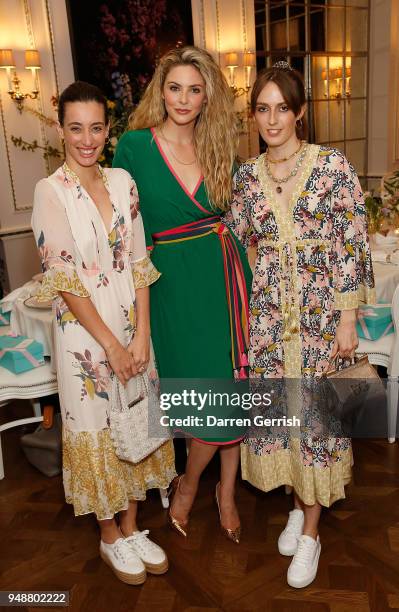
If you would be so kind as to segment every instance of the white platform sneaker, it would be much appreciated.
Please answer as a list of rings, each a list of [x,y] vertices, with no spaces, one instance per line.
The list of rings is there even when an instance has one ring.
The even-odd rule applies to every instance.
[[[147,530],[134,532],[131,536],[126,537],[125,541],[140,558],[144,564],[146,569],[149,573],[159,575],[165,573],[168,569],[168,559],[163,549],[148,538],[149,531]]]
[[[280,535],[278,541],[278,549],[281,555],[287,556],[291,556],[295,554],[297,549],[299,539],[303,532],[304,520],[304,514],[302,510],[298,509],[294,509],[289,514],[287,525]]]
[[[318,536],[316,541],[311,536],[303,535],[299,538],[297,550],[288,569],[287,576],[287,581],[289,585],[295,588],[302,588],[307,586],[313,582],[317,574],[318,565],[321,549],[320,540]]]
[[[139,585],[145,582],[146,578],[146,569],[144,564],[140,558],[123,538],[119,538],[112,544],[108,544],[101,541],[100,546],[100,556],[122,582],[132,585]]]

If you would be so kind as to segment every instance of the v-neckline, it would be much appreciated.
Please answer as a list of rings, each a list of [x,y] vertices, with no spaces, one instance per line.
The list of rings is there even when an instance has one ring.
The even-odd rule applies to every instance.
[[[159,152],[172,175],[177,182],[186,194],[191,200],[195,200],[195,197],[203,180],[203,175],[201,173],[192,193],[190,191],[178,175],[171,164],[165,152],[164,151],[157,135],[154,128],[150,128],[150,129]]]
[[[257,171],[263,192],[270,205],[277,223],[279,230],[284,236],[290,234],[294,225],[293,212],[300,195],[304,190],[309,179],[312,173],[320,151],[320,146],[309,144],[309,149],[306,154],[301,170],[298,175],[288,203],[287,210],[283,211],[275,196],[275,193],[268,178],[265,165],[265,153],[260,155],[257,160]]]
[[[82,184],[77,174],[64,162],[62,169],[65,175],[77,185],[81,189],[86,193],[88,199],[97,212],[102,224],[105,233],[108,240],[115,226],[115,222],[116,208],[112,202],[109,184],[105,171],[101,166],[102,165],[97,164],[104,186],[108,194],[112,209],[112,214],[110,222],[110,228],[108,232],[104,219],[99,210],[93,199]]]

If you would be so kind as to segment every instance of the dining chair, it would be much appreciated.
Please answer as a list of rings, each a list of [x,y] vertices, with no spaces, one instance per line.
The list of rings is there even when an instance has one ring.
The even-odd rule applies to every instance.
[[[30,417],[16,419],[0,425],[0,480],[4,478],[4,468],[1,441],[1,433],[9,429],[31,423],[42,422],[43,418],[39,398],[55,394],[58,392],[57,381],[56,375],[52,370],[50,362],[46,361],[45,365],[39,367],[21,374],[15,374],[0,366],[0,408],[11,400],[20,399],[26,399],[31,402],[34,416]]]
[[[380,338],[376,340],[359,339],[359,345],[356,351],[357,354],[366,354],[371,364],[386,367],[388,376],[387,385],[388,438],[389,443],[395,443],[398,412],[399,386],[399,284],[394,293],[392,301],[392,316],[394,327],[394,333]]]

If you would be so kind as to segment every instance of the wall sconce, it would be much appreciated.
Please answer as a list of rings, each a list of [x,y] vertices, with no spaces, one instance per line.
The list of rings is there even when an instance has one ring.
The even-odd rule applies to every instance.
[[[350,79],[351,81],[351,67],[347,66],[345,70],[345,76],[344,76],[342,67],[334,68],[330,68],[327,75],[327,70],[322,70],[321,77],[324,83],[324,97],[328,98],[328,85],[329,83],[330,97],[335,99],[339,102],[343,97],[350,98],[351,94]]]
[[[250,81],[252,68],[256,66],[256,58],[255,53],[249,51],[245,51],[243,55],[243,61],[245,69],[245,85],[247,89],[247,92],[250,88]]]
[[[238,53],[235,52],[225,53],[225,59],[226,65],[229,70],[229,84],[232,89],[235,87],[235,70],[238,66]]]
[[[250,86],[250,80],[252,68],[256,65],[255,53],[248,51],[244,51],[243,56],[243,64],[245,71],[245,87],[236,87],[235,82],[235,70],[239,67],[238,56],[238,52],[230,52],[225,54],[225,62],[226,66],[229,70],[229,85],[233,92],[234,97],[238,97],[249,92]]]
[[[31,70],[32,75],[33,87],[32,91],[29,93],[23,93],[20,89],[20,84],[21,82],[16,73],[14,57],[12,49],[0,49],[0,67],[6,70],[8,82],[8,92],[11,98],[16,102],[19,112],[22,113],[24,100],[28,98],[33,100],[37,98],[39,93],[37,79],[37,70],[41,69],[39,52],[36,50],[25,50],[25,68]],[[12,78],[11,76],[11,70],[15,71]]]

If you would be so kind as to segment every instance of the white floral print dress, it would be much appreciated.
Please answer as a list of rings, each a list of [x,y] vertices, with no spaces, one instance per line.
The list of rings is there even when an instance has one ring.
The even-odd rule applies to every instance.
[[[78,177],[64,164],[54,174],[38,183],[35,190],[32,224],[45,274],[41,295],[42,299],[53,299],[58,384],[63,424],[63,475],[66,501],[73,504],[76,515],[94,512],[99,520],[113,517],[116,512],[127,508],[129,499],[143,500],[148,488],[166,488],[175,475],[173,446],[169,441],[143,461],[135,465],[119,460],[114,451],[109,428],[110,368],[104,350],[76,319],[60,295],[59,291],[90,298],[103,320],[123,345],[127,346],[135,331],[135,288],[145,287],[156,281],[160,276],[147,255],[142,221],[139,210],[137,189],[129,174],[121,169],[99,169],[113,206],[112,223],[108,231],[96,206],[79,181]]]

